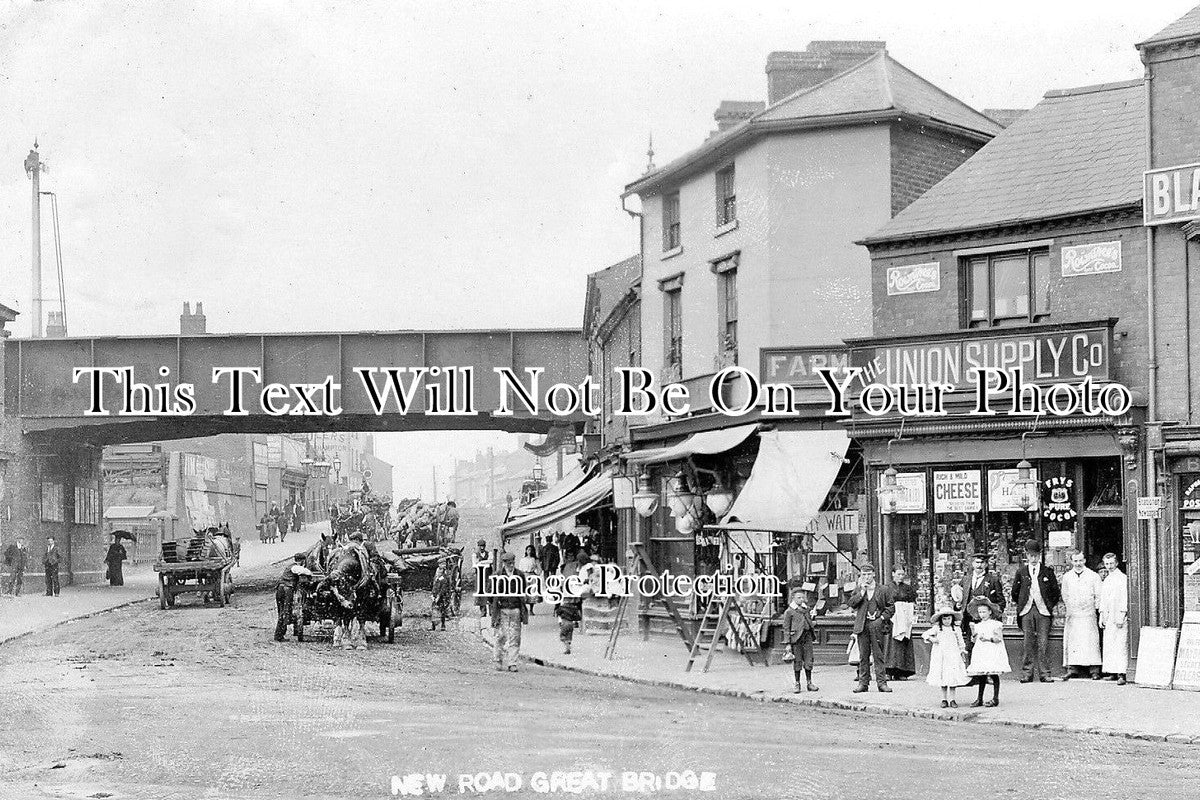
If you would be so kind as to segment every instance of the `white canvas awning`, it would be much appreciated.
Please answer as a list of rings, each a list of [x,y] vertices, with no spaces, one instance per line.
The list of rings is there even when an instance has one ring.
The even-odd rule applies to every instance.
[[[634,464],[645,464],[660,463],[687,458],[694,455],[714,455],[728,451],[741,444],[757,430],[759,426],[755,423],[717,430],[700,432],[690,436],[681,443],[668,447],[648,449],[629,453],[624,456],[625,460]]]
[[[816,431],[772,431],[760,433],[760,446],[750,477],[727,514],[716,527],[728,530],[804,533],[818,513],[843,464],[850,439],[842,429]]]
[[[540,529],[589,510],[604,501],[612,493],[612,476],[610,471],[605,470],[585,481],[569,493],[527,515],[509,521],[501,527],[502,536],[508,537]]]
[[[587,479],[589,473],[580,465],[576,465],[559,481],[525,505],[513,509],[509,519],[510,523],[535,513],[569,494]]]

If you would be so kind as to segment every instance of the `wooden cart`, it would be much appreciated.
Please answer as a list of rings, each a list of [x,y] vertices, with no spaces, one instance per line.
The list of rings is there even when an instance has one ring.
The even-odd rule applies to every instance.
[[[317,587],[325,577],[322,573],[314,571],[312,575],[302,575],[293,602],[293,631],[298,641],[304,641],[304,629],[306,625],[340,619],[342,610],[329,592],[319,593]],[[394,644],[396,631],[403,623],[403,603],[401,589],[402,578],[400,574],[389,572],[385,594],[377,608],[370,610],[368,620],[376,622],[379,629],[378,637]]]
[[[219,541],[212,536],[200,534],[192,539],[162,543],[161,558],[153,567],[158,574],[158,591],[161,610],[175,605],[175,599],[178,595],[191,592],[198,592],[204,595],[204,603],[213,600],[221,607],[231,602],[233,587],[231,568],[235,560],[235,554],[221,536]]]

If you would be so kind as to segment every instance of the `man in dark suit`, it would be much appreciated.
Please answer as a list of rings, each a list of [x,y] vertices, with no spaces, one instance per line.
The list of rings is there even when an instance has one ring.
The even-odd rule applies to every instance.
[[[53,537],[46,537],[46,549],[43,561],[45,581],[45,596],[58,596],[60,589],[59,569],[61,562],[61,553],[57,548]]]
[[[853,631],[857,639],[860,657],[857,677],[858,683],[853,693],[868,692],[873,661],[878,691],[883,692],[893,691],[887,686],[885,651],[886,638],[890,635],[891,619],[895,611],[894,594],[890,588],[877,583],[873,565],[866,564],[861,568],[857,589],[848,601],[848,605],[857,611]]]
[[[987,556],[977,553],[972,560],[972,572],[962,579],[953,592],[954,610],[963,612],[962,623],[962,631],[968,652],[968,660],[973,647],[971,632],[971,622],[977,620],[968,612],[968,607],[975,598],[982,597],[997,605],[1002,613],[1006,605],[1006,601],[1001,580],[997,575],[987,572]]]
[[[1031,538],[1025,542],[1025,565],[1018,570],[1012,588],[1012,598],[1016,608],[1018,624],[1023,632],[1023,661],[1020,681],[1024,683],[1032,682],[1036,676],[1042,682],[1052,682],[1048,652],[1048,642],[1053,612],[1061,597],[1061,591],[1055,572],[1043,565],[1040,541]]]

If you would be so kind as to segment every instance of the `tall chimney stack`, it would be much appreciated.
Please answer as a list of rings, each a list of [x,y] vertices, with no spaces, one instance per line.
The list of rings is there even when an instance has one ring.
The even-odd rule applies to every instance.
[[[768,104],[773,104],[798,91],[818,84],[861,63],[877,53],[886,49],[886,41],[862,40],[824,40],[810,42],[805,51],[777,51],[769,54],[765,70],[768,77]]]
[[[203,335],[207,333],[206,326],[206,318],[203,310],[203,306],[202,302],[197,302],[195,312],[191,312],[190,303],[184,302],[183,312],[180,317],[180,331],[181,335]]]

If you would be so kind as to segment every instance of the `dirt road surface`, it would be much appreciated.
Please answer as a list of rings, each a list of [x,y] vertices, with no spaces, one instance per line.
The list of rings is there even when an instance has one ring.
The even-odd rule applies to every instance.
[[[469,796],[537,796],[529,784],[537,771],[710,771],[715,773],[716,792],[657,792],[654,797],[833,798],[1017,797],[1195,797],[1200,791],[1196,749],[1173,745],[946,722],[834,713],[644,686],[524,664],[518,673],[497,673],[487,650],[467,631],[430,632],[427,618],[410,618],[393,645],[373,643],[367,652],[334,651],[328,638],[273,643],[273,582],[241,583],[233,607],[222,609],[183,602],[169,612],[145,603],[13,641],[0,649],[0,691],[5,712],[0,737],[0,796],[15,798],[368,798],[392,796],[392,776],[415,772],[448,774],[447,795],[458,795],[458,773],[509,772],[522,774],[522,789]],[[427,612],[427,598],[408,597],[408,612]],[[611,790],[600,797],[634,796]]]

